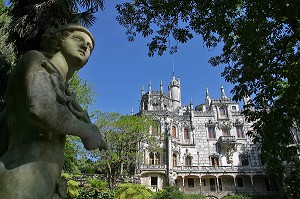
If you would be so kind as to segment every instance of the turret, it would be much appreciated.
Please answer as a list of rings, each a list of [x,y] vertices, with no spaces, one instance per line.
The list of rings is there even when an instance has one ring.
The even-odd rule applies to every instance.
[[[173,76],[169,86],[170,97],[172,101],[173,110],[177,110],[176,109],[181,106],[181,97],[180,84],[180,80],[178,77],[177,81],[174,76],[174,73]]]
[[[226,99],[227,98],[225,93],[223,85],[221,87],[221,99]]]
[[[160,93],[163,94],[163,85],[161,80],[160,83]]]

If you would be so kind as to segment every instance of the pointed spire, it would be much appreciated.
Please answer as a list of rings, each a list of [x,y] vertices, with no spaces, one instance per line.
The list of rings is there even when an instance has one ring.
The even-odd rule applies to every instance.
[[[144,85],[142,86],[141,95],[143,96],[145,94]]]
[[[174,60],[172,58],[172,75],[174,78]]]
[[[132,106],[131,115],[133,115],[133,108]]]
[[[151,81],[150,81],[148,86],[148,90],[149,94],[151,94],[152,86],[151,85]]]
[[[210,99],[210,96],[209,91],[207,85],[206,87],[206,99]]]
[[[225,93],[223,85],[221,87],[221,99],[223,99],[227,98]]]
[[[163,93],[163,84],[161,79],[160,84],[160,92]]]
[[[192,110],[193,109],[193,105],[192,98],[190,100],[190,109]]]

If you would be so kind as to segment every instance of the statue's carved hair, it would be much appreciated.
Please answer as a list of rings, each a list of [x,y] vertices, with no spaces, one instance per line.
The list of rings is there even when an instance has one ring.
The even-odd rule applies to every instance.
[[[61,46],[62,41],[67,37],[68,37],[71,32],[78,31],[85,32],[91,39],[93,43],[93,47],[94,49],[95,42],[93,36],[87,29],[80,25],[76,24],[68,24],[61,26],[58,28],[51,27],[47,29],[44,33],[42,37],[41,45],[41,49],[45,56],[49,57],[49,58],[53,56],[54,54],[58,52]]]

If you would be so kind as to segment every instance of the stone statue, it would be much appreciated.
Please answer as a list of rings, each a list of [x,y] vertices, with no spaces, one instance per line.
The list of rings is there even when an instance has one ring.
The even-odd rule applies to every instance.
[[[68,81],[76,71],[82,68],[87,62],[94,47],[94,39],[92,35],[88,30],[81,26],[76,24],[67,24],[56,29],[54,28],[47,29],[43,36],[41,46],[42,52],[33,50],[27,52],[23,55],[11,74],[7,90],[6,108],[8,145],[8,149],[0,159],[0,198],[5,199],[41,199],[64,198],[66,194],[66,184],[61,178],[61,173],[64,162],[64,150],[66,134],[74,135],[80,137],[86,149],[90,150],[95,149],[106,149],[106,145],[96,125],[92,124],[86,111],[83,111],[76,100],[75,94],[71,93],[68,87]]]

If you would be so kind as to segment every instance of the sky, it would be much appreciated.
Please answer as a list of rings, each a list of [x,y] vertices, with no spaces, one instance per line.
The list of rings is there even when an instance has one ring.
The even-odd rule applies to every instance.
[[[143,85],[147,93],[149,84],[151,81],[152,90],[159,90],[160,81],[162,81],[164,91],[168,92],[168,86],[172,78],[173,66],[174,64],[174,73],[176,78],[179,77],[181,82],[181,97],[183,105],[188,105],[192,99],[194,107],[204,102],[205,98],[205,88],[207,85],[211,98],[220,98],[221,94],[220,87],[224,86],[227,97],[231,97],[230,91],[233,86],[225,81],[221,74],[224,68],[223,66],[213,67],[208,63],[209,58],[221,54],[221,48],[212,50],[204,47],[204,44],[200,36],[196,37],[184,44],[179,44],[178,52],[172,55],[167,52],[162,56],[149,57],[147,43],[152,39],[139,36],[132,42],[127,41],[126,29],[119,25],[116,19],[117,13],[115,6],[118,3],[124,2],[124,0],[115,0],[113,1],[105,1],[105,10],[96,13],[97,20],[95,24],[89,29],[94,36],[96,44],[89,61],[79,73],[80,78],[93,84],[94,90],[98,95],[95,99],[94,109],[107,112],[117,112],[123,115],[139,112],[139,102],[141,95],[141,90]]]

